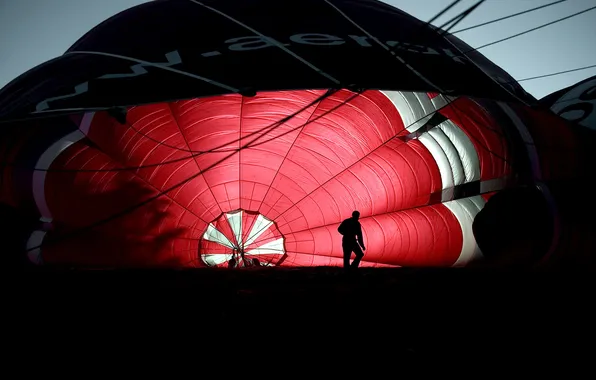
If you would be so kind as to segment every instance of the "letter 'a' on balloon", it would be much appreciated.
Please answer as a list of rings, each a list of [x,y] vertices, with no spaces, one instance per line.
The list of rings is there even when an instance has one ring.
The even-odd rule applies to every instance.
[[[504,71],[479,53],[462,54],[471,48],[455,37],[442,35],[418,19],[378,1],[171,1],[148,2],[108,19],[78,40],[66,53],[23,74],[0,91],[1,203],[27,216],[20,233],[9,236],[32,264],[89,267],[216,267],[342,266],[342,241],[337,226],[358,209],[366,247],[362,267],[461,267],[485,258],[474,237],[473,220],[495,193],[516,186],[540,186],[554,224],[550,254],[569,242],[555,237],[567,236],[556,211],[565,206],[549,183],[580,176],[586,164],[578,159],[558,160],[551,147],[588,151],[587,139],[549,106],[528,107],[537,102]]]

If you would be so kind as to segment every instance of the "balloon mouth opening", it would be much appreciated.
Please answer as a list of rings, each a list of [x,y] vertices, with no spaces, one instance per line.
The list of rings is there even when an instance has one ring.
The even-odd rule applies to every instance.
[[[281,264],[286,257],[285,236],[280,232],[276,223],[257,211],[239,209],[234,211],[223,213],[215,219],[205,228],[200,241],[198,254],[202,263],[206,266],[212,267],[243,268],[277,266]]]

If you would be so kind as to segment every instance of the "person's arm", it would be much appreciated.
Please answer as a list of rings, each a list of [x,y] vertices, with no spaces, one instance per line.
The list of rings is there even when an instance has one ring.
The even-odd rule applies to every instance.
[[[358,242],[362,249],[365,250],[365,247],[363,239],[362,229],[360,224],[358,222],[358,227],[357,236]]]

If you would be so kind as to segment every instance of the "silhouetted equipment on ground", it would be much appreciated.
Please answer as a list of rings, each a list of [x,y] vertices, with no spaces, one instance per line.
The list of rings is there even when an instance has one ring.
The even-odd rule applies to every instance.
[[[552,241],[554,221],[554,217],[549,211],[548,205],[542,193],[536,187],[525,187],[504,190],[492,196],[476,217],[473,224],[474,235],[486,261],[481,264],[490,266],[523,267],[534,265],[546,254]]]

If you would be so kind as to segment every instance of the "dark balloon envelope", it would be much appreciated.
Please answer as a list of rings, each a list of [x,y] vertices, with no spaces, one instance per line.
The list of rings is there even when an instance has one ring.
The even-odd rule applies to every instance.
[[[593,76],[566,88],[557,91],[547,96],[540,100],[541,104],[550,108],[555,113],[565,119],[590,129],[596,131],[596,76]]]
[[[534,102],[505,72],[476,52],[461,53],[469,47],[452,36],[444,36],[407,14],[377,1],[169,1],[145,3],[106,20],[83,37],[64,55],[19,77],[0,92],[0,118],[25,118],[30,120],[4,124],[0,153],[4,159],[1,202],[28,212],[37,223],[26,239],[28,254],[32,262],[84,266],[298,266],[341,265],[341,238],[336,227],[355,210],[360,211],[367,249],[362,266],[462,266],[484,257],[474,238],[473,220],[493,193],[513,186],[535,184],[548,191],[550,184],[577,178],[586,165],[581,159],[558,160],[553,148],[586,153],[590,148],[567,122],[544,109],[530,108],[519,101]],[[550,211],[557,209],[558,197],[546,195]],[[550,250],[562,249],[554,236]]]
[[[104,21],[76,42],[65,54],[22,75],[0,91],[0,118],[5,119],[59,112],[87,108],[122,106],[232,93],[250,94],[258,91],[341,88],[357,88],[414,91],[428,91],[512,100],[511,92],[525,99],[531,98],[508,74],[457,38],[441,36],[440,32],[404,12],[374,0],[287,0],[218,1],[162,0],[139,5]]]

